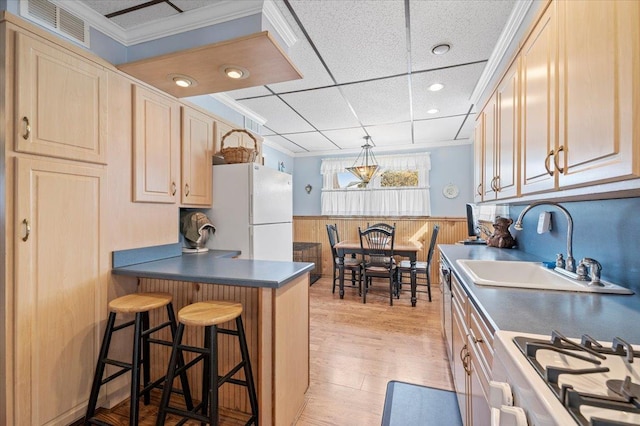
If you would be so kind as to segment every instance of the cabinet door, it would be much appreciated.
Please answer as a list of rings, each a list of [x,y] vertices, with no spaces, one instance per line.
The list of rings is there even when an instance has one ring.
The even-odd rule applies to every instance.
[[[555,54],[556,50],[555,21],[555,3],[551,3],[526,41],[521,51],[521,159],[521,193],[526,194],[555,188],[555,182],[552,153],[555,146],[556,137],[555,112]]]
[[[133,119],[134,135],[134,169],[133,173],[134,183],[134,201],[166,203],[175,203],[178,189],[179,149],[180,128],[179,106],[175,100],[139,86],[133,85],[133,94],[134,115]]]
[[[638,163],[637,152],[634,165],[634,126],[637,130],[638,100],[636,80],[639,72],[638,61],[640,48],[638,26],[640,19],[638,2],[584,1],[558,2],[559,54],[559,147],[562,155],[558,157],[559,187],[566,187],[638,176]]]
[[[16,33],[16,82],[15,147],[16,151],[97,163],[106,163],[107,84],[105,71],[100,67],[80,57],[23,34]]]
[[[497,190],[497,198],[500,199],[518,196],[518,168],[519,124],[518,116],[519,106],[519,62],[517,58],[509,69],[496,89],[497,126],[496,133],[496,159],[495,170],[496,180],[494,185]]]
[[[468,408],[469,400],[469,368],[470,357],[469,346],[467,342],[467,321],[468,299],[462,288],[453,274],[451,274],[452,306],[453,364],[453,380],[457,396],[462,419],[465,425],[469,426],[470,422],[469,418],[470,412]]]
[[[101,210],[105,204],[104,169],[58,163],[48,161],[18,158],[16,162],[15,253],[15,375],[17,379],[14,385],[16,423],[25,425],[68,424],[82,416],[87,402],[101,338],[99,325],[106,315],[106,262],[101,250],[103,236]]]
[[[484,114],[481,112],[478,116],[476,122],[474,144],[474,202],[478,203],[483,201],[483,187],[484,165],[483,159],[484,143]]]
[[[214,139],[214,120],[209,116],[200,112],[187,107],[182,107],[182,155],[181,159],[182,169],[181,180],[182,184],[181,201],[182,205],[211,206],[212,202],[212,159]]]
[[[483,201],[496,199],[497,193],[497,189],[496,182],[498,178],[497,174],[496,149],[496,125],[497,111],[496,94],[494,93],[483,110],[484,120],[484,153],[483,160],[484,164],[483,193]]]

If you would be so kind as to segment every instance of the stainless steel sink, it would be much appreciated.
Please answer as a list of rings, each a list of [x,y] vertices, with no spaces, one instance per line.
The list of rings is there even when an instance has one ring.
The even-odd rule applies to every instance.
[[[547,268],[538,262],[508,261],[473,260],[457,260],[458,265],[469,275],[476,285],[487,286],[565,291],[600,293],[633,294],[632,290],[602,280],[602,286],[589,285],[587,281],[580,281],[560,273],[555,270]]]

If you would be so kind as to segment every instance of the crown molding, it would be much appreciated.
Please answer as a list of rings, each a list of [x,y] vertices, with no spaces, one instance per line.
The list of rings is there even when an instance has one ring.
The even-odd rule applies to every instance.
[[[491,80],[494,76],[500,64],[508,52],[509,47],[513,41],[522,23],[533,3],[533,0],[516,1],[514,7],[505,27],[502,32],[491,55],[488,60],[486,65],[470,97],[470,101],[475,105],[488,86]]]
[[[284,17],[279,9],[272,0],[265,0],[263,8],[264,16],[270,23],[287,46],[288,49],[295,44],[298,39],[295,33]]]
[[[236,101],[228,95],[224,93],[216,93],[208,95],[210,96],[226,106],[232,109],[246,117],[262,126],[267,122],[267,120],[250,109]]]
[[[276,143],[269,140],[269,136],[265,136],[264,138],[263,136],[263,145],[265,145],[275,150],[283,153],[289,156],[290,157],[295,157],[296,155],[297,154],[281,146]]]

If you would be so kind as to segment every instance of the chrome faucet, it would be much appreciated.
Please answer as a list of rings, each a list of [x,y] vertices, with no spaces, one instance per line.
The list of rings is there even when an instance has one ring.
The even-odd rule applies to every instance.
[[[544,201],[537,202],[534,202],[527,206],[520,214],[514,226],[516,230],[523,230],[522,220],[527,212],[534,207],[541,205],[547,205],[554,206],[564,213],[568,223],[567,230],[567,257],[565,261],[564,269],[570,272],[575,272],[576,270],[575,260],[573,256],[572,249],[573,220],[569,212],[562,206],[554,202]]]
[[[598,286],[603,286],[600,280],[602,267],[600,263],[596,260],[591,258],[583,258],[579,263],[577,270],[577,279],[579,280],[586,281],[590,279],[589,285]],[[587,269],[589,273],[587,275]]]

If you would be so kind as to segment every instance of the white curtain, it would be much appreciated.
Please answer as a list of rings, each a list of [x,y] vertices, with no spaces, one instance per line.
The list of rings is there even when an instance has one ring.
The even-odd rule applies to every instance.
[[[351,167],[356,158],[326,159],[322,161],[321,172],[323,176],[323,186],[321,198],[322,215],[372,215],[405,216],[430,216],[429,172],[430,168],[430,156],[428,152],[422,154],[394,155],[375,157],[381,169],[377,177],[365,188],[350,188],[344,189],[336,188],[335,179],[337,173],[345,172],[346,167]],[[380,173],[389,170],[397,171],[406,170],[418,170],[418,187],[407,187],[381,188],[379,180]]]

